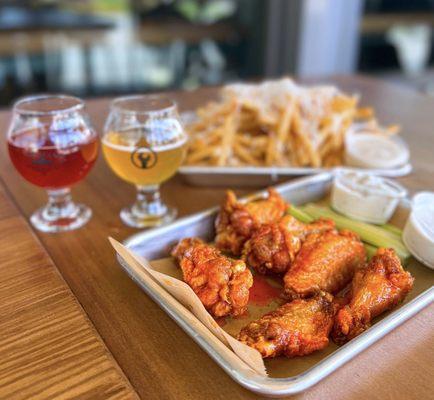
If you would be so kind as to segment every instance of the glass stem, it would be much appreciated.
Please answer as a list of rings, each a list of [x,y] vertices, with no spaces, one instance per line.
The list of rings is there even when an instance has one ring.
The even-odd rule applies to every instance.
[[[71,197],[70,188],[63,188],[65,189],[47,190],[48,196],[48,203],[43,211],[43,215],[45,219],[54,221],[59,219],[66,218],[74,218],[77,211],[77,206],[73,202]]]
[[[158,217],[163,215],[167,212],[167,208],[161,201],[159,187],[159,185],[151,185],[145,186],[137,185],[137,196],[135,204],[133,206],[133,212],[137,215],[153,216]]]

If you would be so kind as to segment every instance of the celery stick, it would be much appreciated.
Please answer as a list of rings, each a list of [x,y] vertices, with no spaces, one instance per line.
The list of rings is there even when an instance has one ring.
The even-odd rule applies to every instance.
[[[401,237],[402,235],[402,229],[399,228],[393,225],[387,223],[380,226],[380,227],[392,233],[394,233],[398,236]]]
[[[290,205],[290,206],[287,211],[289,211],[287,212],[298,220],[304,223],[309,223],[313,222],[315,218],[312,217],[308,214],[304,212],[299,208],[294,206],[295,205]]]
[[[394,234],[400,238],[401,238],[402,234],[402,230],[399,228],[393,225],[387,223],[382,225],[376,225],[383,229],[389,232]],[[332,212],[336,212],[339,215],[343,215],[338,212],[335,211],[332,207],[328,206],[328,207]]]
[[[328,208],[310,203],[301,208],[302,210],[316,219],[321,218],[319,217],[329,218],[335,221],[336,225],[339,229],[348,229],[353,231],[358,234],[363,241],[377,247],[392,247],[404,263],[410,256],[410,254],[401,240],[397,235],[379,227],[362,222],[354,220],[338,214]]]
[[[368,260],[370,260],[375,254],[378,248],[369,244],[367,244],[365,243],[364,245],[366,252]]]

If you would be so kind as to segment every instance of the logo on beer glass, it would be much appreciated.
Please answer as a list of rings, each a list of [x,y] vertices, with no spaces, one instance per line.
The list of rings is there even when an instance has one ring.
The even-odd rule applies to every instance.
[[[136,168],[145,169],[149,169],[155,166],[157,162],[157,154],[148,147],[141,146],[135,149],[133,153],[131,153],[131,161]]]

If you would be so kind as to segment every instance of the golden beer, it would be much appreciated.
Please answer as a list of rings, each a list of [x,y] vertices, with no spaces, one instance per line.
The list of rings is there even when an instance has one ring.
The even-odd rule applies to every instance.
[[[150,185],[157,185],[167,180],[176,173],[183,160],[185,149],[185,140],[180,142],[163,144],[156,146],[151,146],[145,139],[139,139],[133,144],[130,142],[133,135],[124,133],[108,132],[103,139],[102,144],[103,153],[107,162],[114,173],[124,180],[130,183],[141,186]]]
[[[120,217],[125,224],[132,227],[141,228],[153,227],[168,223],[176,217],[176,209],[165,204],[161,198],[159,188],[160,184],[174,175],[181,164],[183,159],[187,140],[187,136],[182,126],[176,103],[171,100],[160,95],[133,95],[114,99],[110,106],[110,112],[105,124],[102,142],[102,148],[105,159],[114,173],[122,179],[136,186],[137,193],[135,202],[121,210]]]

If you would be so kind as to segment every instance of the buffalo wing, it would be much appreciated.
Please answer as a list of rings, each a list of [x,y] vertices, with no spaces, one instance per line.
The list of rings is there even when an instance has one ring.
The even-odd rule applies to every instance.
[[[353,277],[356,270],[360,267],[364,265],[366,257],[364,246],[356,234],[348,231],[343,231],[339,232],[332,230],[327,232],[310,234],[303,243],[300,250],[291,266],[284,276],[284,281],[285,293],[289,298],[308,297],[319,291],[326,291],[333,294],[337,293],[347,285]]]
[[[385,311],[394,308],[397,304],[403,300],[412,288],[414,279],[409,272],[404,271],[399,259],[394,250],[381,248],[371,260],[366,269],[357,271],[352,282],[349,296],[350,302],[338,311],[335,321],[333,332],[333,340],[338,343],[343,343],[357,336],[370,326],[371,320]]]
[[[258,320],[250,323],[239,332],[238,340],[258,350],[264,358],[282,355],[289,357],[306,355],[326,347],[329,341],[328,336],[333,324],[334,309],[331,294],[321,293],[309,299],[298,299],[283,305],[274,311],[266,314]]]
[[[291,215],[287,215],[278,223],[264,225],[255,231],[252,236],[245,244],[243,250],[243,258],[249,266],[254,268],[260,273],[264,274],[270,272],[280,274],[284,273],[288,270],[300,248],[303,241],[308,234],[313,233],[318,233],[333,229],[335,225],[332,220],[321,219],[309,224],[305,224],[299,221]]]
[[[234,316],[243,314],[246,310],[249,297],[249,290],[253,283],[253,278],[251,273],[242,260],[235,260],[222,255],[218,249],[205,243],[201,240],[197,238],[184,239],[173,249],[172,254],[178,261],[183,273],[183,279],[193,290],[199,298],[207,310],[215,317]]]
[[[232,191],[228,191],[225,198],[216,221],[216,246],[223,251],[227,251],[235,255],[240,255],[243,245],[251,236],[255,230],[264,224],[278,222],[283,216],[288,206],[278,193],[273,189],[268,189],[268,198],[246,203],[239,203],[235,195]]]

